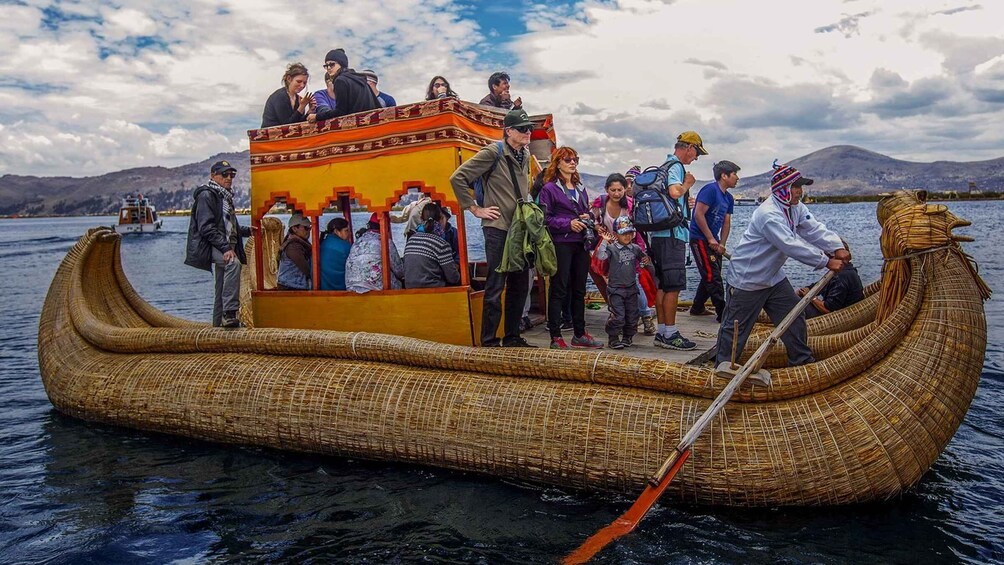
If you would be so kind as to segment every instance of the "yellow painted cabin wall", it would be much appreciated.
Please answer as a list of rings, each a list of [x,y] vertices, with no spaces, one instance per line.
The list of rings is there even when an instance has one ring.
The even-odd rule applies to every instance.
[[[255,327],[268,327],[372,332],[399,335],[458,345],[475,345],[480,328],[483,293],[477,292],[469,296],[468,287],[450,287],[448,288],[373,292],[365,293],[321,291],[310,292],[260,291],[253,294],[253,313]],[[472,310],[478,314],[472,324]]]

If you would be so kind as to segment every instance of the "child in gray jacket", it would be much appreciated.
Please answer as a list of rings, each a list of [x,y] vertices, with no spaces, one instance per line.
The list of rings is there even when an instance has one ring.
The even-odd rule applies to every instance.
[[[621,349],[631,346],[637,327],[639,318],[638,301],[638,287],[636,283],[636,273],[639,265],[648,266],[650,262],[649,258],[634,241],[635,229],[628,216],[619,216],[613,224],[617,235],[607,232],[603,233],[603,239],[595,252],[599,260],[608,260],[607,299],[609,314],[605,329],[609,337],[608,347],[612,349]]]

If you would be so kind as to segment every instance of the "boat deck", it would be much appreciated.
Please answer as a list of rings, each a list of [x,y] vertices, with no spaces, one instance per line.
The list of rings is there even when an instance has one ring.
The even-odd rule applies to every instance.
[[[680,308],[677,314],[677,326],[683,335],[698,345],[693,351],[676,351],[654,346],[654,336],[644,336],[640,326],[632,347],[619,350],[616,353],[645,358],[650,358],[685,364],[693,362],[700,362],[707,357],[706,353],[715,346],[719,327],[714,315],[700,316],[691,316],[687,308]],[[585,314],[587,331],[606,346],[607,337],[604,328],[608,313],[605,304],[601,304],[602,308],[598,310],[591,310],[587,308]],[[531,344],[544,348],[550,345],[550,337],[546,325],[541,319],[533,328],[520,334]],[[573,334],[571,330],[563,330],[562,335],[569,343]]]

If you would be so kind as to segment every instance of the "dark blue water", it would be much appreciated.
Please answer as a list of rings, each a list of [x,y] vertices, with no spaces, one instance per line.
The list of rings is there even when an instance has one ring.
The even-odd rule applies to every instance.
[[[111,218],[0,220],[0,253],[4,322],[0,328],[0,562],[92,563],[163,562],[528,563],[554,562],[626,509],[633,498],[513,483],[493,478],[408,465],[369,462],[219,445],[87,423],[60,416],[50,405],[41,386],[36,357],[37,322],[45,292],[61,258],[84,230]],[[772,509],[748,510],[658,506],[636,531],[600,555],[602,563],[987,563],[1004,561],[1004,421],[999,414],[1004,388],[1004,294],[987,303],[989,341],[982,381],[967,418],[941,457],[918,486],[897,501],[835,509]],[[126,237],[122,246],[127,274],[138,291],[154,305],[176,315],[208,321],[212,291],[208,274],[181,265],[187,218],[167,218],[162,235]],[[815,206],[817,215],[848,238],[866,283],[879,276],[877,232],[872,204]],[[951,204],[954,212],[975,222],[966,232],[978,239],[966,248],[979,260],[984,278],[999,293],[1004,243],[999,227],[1004,202]],[[812,282],[810,272],[795,266],[788,270],[795,284]],[[734,220],[737,237],[753,208],[737,208]]]

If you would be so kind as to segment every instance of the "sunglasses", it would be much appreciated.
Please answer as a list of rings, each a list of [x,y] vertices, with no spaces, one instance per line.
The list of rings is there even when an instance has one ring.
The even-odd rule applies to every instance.
[[[447,85],[445,83],[437,82],[433,84],[433,87],[436,88],[447,87]]]
[[[534,128],[532,125],[528,125],[524,126],[520,126],[511,128],[516,131],[521,133],[528,134],[532,132]]]
[[[573,163],[578,164],[579,162],[579,157],[578,156],[574,157],[565,157],[561,159],[566,163]]]
[[[233,171],[231,171],[227,172],[221,173],[221,176],[227,178],[233,178],[235,177],[237,173]]]
[[[331,62],[327,62],[323,64],[323,68],[328,69],[329,69],[336,65],[338,63]]]

